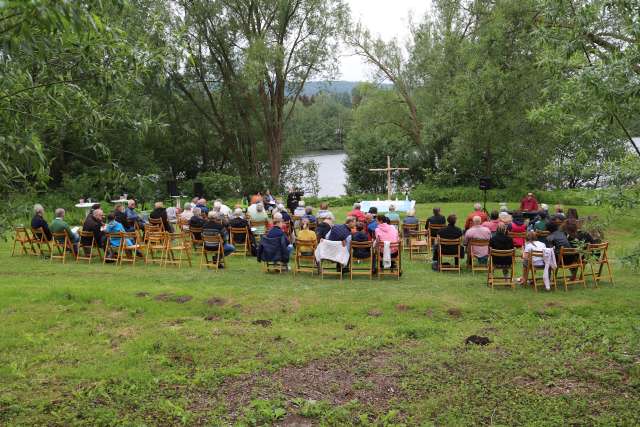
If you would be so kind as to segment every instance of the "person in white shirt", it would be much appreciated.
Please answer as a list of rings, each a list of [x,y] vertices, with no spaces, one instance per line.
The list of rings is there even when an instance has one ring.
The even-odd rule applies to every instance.
[[[293,213],[294,216],[301,217],[305,215],[306,211],[305,206],[305,202],[302,200],[300,200],[296,208]]]
[[[181,219],[187,222],[190,220],[193,215],[192,205],[189,201],[184,204],[184,209],[180,216]]]
[[[218,211],[223,215],[228,217],[231,213],[232,212],[230,208],[226,205],[220,199],[216,199],[214,202],[214,210]]]
[[[528,262],[532,252],[542,252],[546,247],[546,245],[538,240],[537,241],[537,236],[535,231],[528,231],[526,235],[526,240],[523,252],[523,276],[518,279],[518,283],[523,284],[527,280],[528,276]],[[543,257],[533,256],[532,261],[533,265],[537,268],[544,268],[544,261]]]

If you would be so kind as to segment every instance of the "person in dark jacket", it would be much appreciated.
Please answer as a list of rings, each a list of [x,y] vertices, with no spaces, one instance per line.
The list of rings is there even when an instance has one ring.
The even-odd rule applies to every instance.
[[[209,211],[208,216],[208,220],[203,227],[202,236],[208,236],[217,235],[221,236],[223,243],[223,247],[224,255],[227,256],[235,251],[235,247],[228,243],[228,237],[227,232],[222,222],[222,215],[214,211]]]
[[[259,263],[263,261],[272,262],[288,263],[293,247],[290,243],[286,234],[282,229],[282,218],[278,216],[274,220],[273,225],[265,235],[260,240],[257,259]]]
[[[447,217],[447,226],[439,231],[437,237],[444,239],[448,239],[452,240],[461,238],[463,236],[463,232],[460,228],[456,226],[457,218],[456,214],[452,214]],[[438,249],[439,243],[437,240],[433,246],[433,260],[434,264],[440,264]],[[453,255],[457,253],[457,249],[454,247],[449,245],[443,246],[442,251],[443,255]],[[464,247],[461,247],[460,254],[462,259],[464,256]],[[439,208],[434,208],[434,214],[439,213]],[[459,260],[456,258],[456,265],[458,265]]]
[[[102,248],[105,246],[104,235],[102,228],[104,224],[104,212],[100,209],[96,209],[91,214],[87,216],[84,222],[82,227],[82,231],[87,232],[92,232],[95,244]],[[81,237],[81,242],[83,246],[89,246],[91,242],[88,238]]]
[[[324,238],[331,241],[345,241],[348,243],[350,242],[352,233],[352,229],[355,225],[355,217],[347,217],[344,224],[338,224],[332,227],[329,233]]]
[[[32,229],[42,228],[47,241],[51,241],[52,237],[47,221],[44,218],[44,210],[43,206],[39,204],[35,204],[33,209],[34,211],[34,215],[32,219],[31,224]]]
[[[163,205],[163,202],[155,202],[155,209],[150,213],[149,217],[153,219],[161,219],[164,226],[165,231],[172,233],[174,231],[172,226],[168,220],[167,214],[166,210]]]
[[[514,248],[513,239],[508,236],[508,229],[506,224],[503,223],[499,224],[495,234],[491,237],[489,245],[491,249],[500,250],[510,250]],[[495,268],[501,268],[505,277],[507,276],[510,268],[512,268],[512,257],[493,257],[493,264]]]
[[[331,218],[327,216],[323,215],[323,216],[319,218],[319,221],[316,227],[316,233],[318,242],[319,240],[325,238],[327,234],[328,234],[332,227]]]
[[[369,236],[365,229],[365,224],[359,221],[356,225],[356,233],[353,234],[352,239],[353,242],[365,242],[369,241]],[[353,252],[353,257],[359,259],[368,258],[370,254],[370,249],[355,248]]]

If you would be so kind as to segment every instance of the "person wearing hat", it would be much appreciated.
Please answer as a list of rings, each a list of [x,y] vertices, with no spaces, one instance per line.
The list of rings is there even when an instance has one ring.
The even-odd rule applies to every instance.
[[[526,212],[538,212],[539,208],[538,202],[533,193],[529,192],[526,197],[521,200],[520,209],[521,211]]]

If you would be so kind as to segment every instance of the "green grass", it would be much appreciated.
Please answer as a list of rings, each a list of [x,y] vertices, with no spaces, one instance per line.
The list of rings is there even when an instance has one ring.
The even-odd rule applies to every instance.
[[[219,272],[139,266],[55,264],[34,258],[9,257],[9,244],[0,247],[0,425],[70,425],[271,424],[299,420],[322,425],[474,425],[478,424],[581,425],[636,425],[640,424],[640,294],[636,275],[614,262],[615,284],[547,293],[525,289],[492,291],[486,288],[482,275],[434,273],[424,261],[407,262],[402,280],[346,281],[263,274],[254,259],[231,258],[227,269]],[[609,230],[616,259],[639,238],[635,220],[620,220]],[[465,346],[464,339],[473,334],[489,337],[493,342],[485,347]],[[443,204],[443,212],[467,213],[469,204]],[[595,208],[580,207],[580,214],[596,213]],[[176,302],[176,295],[193,297],[185,302]],[[425,217],[426,205],[418,211]]]

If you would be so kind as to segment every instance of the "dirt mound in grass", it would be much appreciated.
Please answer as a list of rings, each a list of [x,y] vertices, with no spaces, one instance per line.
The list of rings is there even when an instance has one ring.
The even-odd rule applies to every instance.
[[[226,302],[226,300],[222,298],[217,297],[213,297],[209,299],[208,298],[207,303],[210,306],[216,305],[214,306],[223,306]]]
[[[235,420],[252,399],[270,399],[277,395],[285,396],[288,415],[279,425],[309,425],[301,422],[310,420],[297,417],[293,401],[299,399],[329,402],[333,405],[342,405],[355,400],[368,407],[373,414],[382,414],[389,410],[394,399],[402,399],[407,397],[400,387],[400,382],[405,373],[403,367],[396,360],[399,350],[384,349],[315,360],[301,366],[287,366],[273,373],[263,372],[226,379],[219,388],[215,396],[210,396],[211,390],[202,390],[199,394],[192,396],[190,410],[197,412],[206,411],[208,406],[216,401],[223,402],[227,406],[229,416]]]

